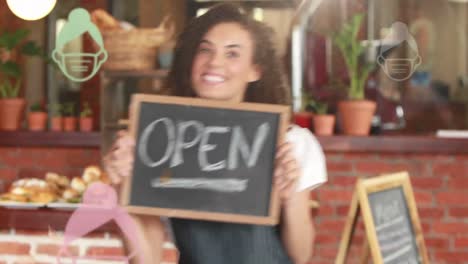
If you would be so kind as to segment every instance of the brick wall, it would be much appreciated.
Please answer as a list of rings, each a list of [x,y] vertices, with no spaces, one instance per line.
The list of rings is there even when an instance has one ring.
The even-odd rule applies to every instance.
[[[373,153],[369,154],[347,153],[326,153],[329,176],[329,182],[311,195],[320,201],[321,207],[313,211],[317,230],[317,239],[315,247],[315,254],[311,262],[315,264],[327,264],[334,262],[357,175],[368,177],[387,172],[409,171],[416,198],[418,208],[431,263],[442,264],[468,264],[468,203],[468,165],[468,156],[437,155],[387,154]],[[46,171],[54,171],[72,176],[80,175],[86,165],[99,163],[99,149],[0,148],[0,182],[4,185],[19,177],[42,177]],[[49,257],[57,249],[46,232],[32,233],[22,230],[0,230],[0,264],[33,263],[28,257],[37,258],[38,263],[48,263]],[[95,234],[76,246],[82,254],[105,252],[109,247],[116,255],[123,254],[119,238],[106,234]],[[354,261],[361,251],[360,247],[363,241],[363,226],[361,220],[352,243],[350,259]],[[165,243],[165,263],[176,263],[176,252],[171,244]]]
[[[384,173],[395,172],[406,170],[410,175],[428,252],[431,263],[442,264],[468,264],[468,258],[468,196],[468,156],[440,155],[385,154],[331,153],[326,153],[329,176],[329,183],[312,194],[321,204],[320,208],[313,212],[318,233],[315,248],[315,255],[310,263],[319,264],[325,264],[332,263],[337,253],[340,240],[357,176],[369,177]],[[357,258],[360,254],[364,236],[362,218],[360,218],[354,240],[351,247],[350,263],[357,263]]]
[[[16,179],[26,177],[44,177],[45,173],[49,171],[60,173],[71,177],[81,175],[84,167],[93,164],[100,164],[100,154],[99,149],[59,148],[2,148],[0,150],[0,189],[7,186]],[[56,263],[55,258],[62,240],[61,230],[50,232],[49,230],[37,231],[6,229],[0,229],[0,264],[45,264]],[[82,257],[87,256],[123,256],[125,252],[122,245],[122,241],[120,237],[106,233],[95,233],[73,242],[70,252],[74,252],[74,255]],[[170,264],[176,263],[177,255],[173,244],[166,242],[164,246],[164,264]],[[79,262],[80,263],[113,264],[124,262],[106,261]]]

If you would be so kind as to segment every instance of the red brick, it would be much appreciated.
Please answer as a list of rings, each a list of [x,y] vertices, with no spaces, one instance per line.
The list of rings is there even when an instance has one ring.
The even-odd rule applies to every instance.
[[[437,195],[437,202],[442,205],[458,205],[465,204],[468,199],[468,194],[467,192],[457,191],[451,191],[447,192],[442,192],[438,194]]]
[[[15,234],[19,235],[34,236],[49,236],[49,232],[44,230],[15,230]]]
[[[455,222],[453,223],[443,223],[437,222],[433,224],[432,229],[435,233],[440,233],[454,235],[452,234],[457,234],[461,232],[465,232],[468,228],[468,223]]]
[[[419,218],[422,219],[438,219],[444,216],[445,212],[445,208],[426,207],[419,207],[418,210]]]
[[[350,153],[352,152],[346,152],[348,153],[343,153],[343,159],[347,161],[359,160],[362,161],[362,160],[373,161],[377,160],[378,156],[377,154],[369,153],[360,153],[356,152]]]
[[[468,162],[468,154],[458,154],[455,156],[455,160],[458,162]]]
[[[464,249],[468,248],[468,237],[464,237],[460,238],[455,238],[455,240],[454,244],[455,248]]]
[[[4,254],[23,255],[29,255],[30,248],[30,244],[11,242],[0,242],[0,254]]]
[[[369,162],[370,161],[363,162],[359,161],[361,162],[356,162],[355,167],[357,175],[364,174],[373,174],[376,176],[392,170],[392,168],[389,164],[389,163],[381,161]]]
[[[424,205],[428,205],[432,204],[433,200],[433,193],[429,192],[419,191],[414,191],[414,196],[417,206]]]
[[[468,218],[468,207],[457,207],[453,208],[449,208],[449,216],[459,218]]]
[[[330,173],[337,172],[352,172],[352,163],[348,162],[341,162],[327,161],[327,169]]]
[[[334,259],[336,256],[338,252],[338,244],[335,245],[337,246],[317,246],[315,250],[316,254],[323,258]]]
[[[468,258],[468,252],[464,251],[451,251],[446,250],[442,251],[436,251],[434,254],[437,259],[441,261],[444,260],[448,262],[449,263],[466,263],[466,261]]]
[[[440,189],[444,187],[443,185],[443,181],[442,177],[411,177],[411,181],[412,185],[415,189],[420,189],[418,188],[425,189]]]
[[[174,263],[178,261],[178,253],[176,249],[164,249],[163,252],[163,261],[166,262],[174,262]]]
[[[431,247],[436,248],[448,248],[449,246],[449,242],[448,238],[430,238],[424,237],[426,247],[431,248]]]
[[[41,254],[54,256],[58,255],[59,252],[61,248],[61,245],[49,244],[39,244],[36,250],[37,254]],[[79,254],[79,248],[76,246],[69,246],[68,249],[68,254],[72,256],[78,256]]]
[[[468,164],[458,163],[453,163],[447,164],[443,163],[445,164],[434,164],[433,167],[433,175],[437,177],[448,176],[467,175],[468,175]]]
[[[335,215],[335,208],[333,206],[325,204],[321,204],[319,208],[317,209],[317,213],[320,217],[329,216]]]
[[[340,233],[343,231],[345,223],[345,222],[344,218],[343,220],[330,220],[318,223],[316,226],[316,230],[318,230],[318,232],[329,232],[327,233],[334,232],[342,234]]]
[[[317,232],[316,238],[315,239],[315,243],[319,244],[320,245],[325,245],[330,244],[335,245],[340,243],[341,237],[333,234],[331,234],[324,232]]]
[[[344,205],[342,206],[337,206],[336,211],[337,215],[340,216],[344,217],[348,215],[350,207],[350,205]]]
[[[320,191],[319,189],[320,200],[329,202],[332,201],[336,201],[348,203],[350,202],[353,194],[353,190],[337,190],[325,189],[321,189]]]
[[[86,254],[88,256],[124,256],[125,253],[123,248],[119,247],[91,247],[87,249]]]
[[[448,185],[449,189],[459,189],[466,190],[468,185],[468,175],[455,175],[457,176],[452,176],[448,178]]]
[[[344,176],[330,176],[329,178],[329,182],[326,184],[330,186],[351,187],[354,187],[357,181],[357,179],[356,177]]]
[[[408,172],[411,178],[411,179],[416,178],[427,175],[429,171],[429,165],[425,163],[419,162],[412,162],[404,161],[402,162],[394,163],[390,164],[390,170],[393,172],[399,172],[404,171]]]

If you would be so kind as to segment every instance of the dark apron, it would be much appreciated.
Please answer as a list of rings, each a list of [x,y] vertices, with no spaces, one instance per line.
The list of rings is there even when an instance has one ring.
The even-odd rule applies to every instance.
[[[180,252],[180,257],[179,264],[292,264],[282,245],[278,227],[213,222],[178,219],[171,219],[171,223],[176,245]]]

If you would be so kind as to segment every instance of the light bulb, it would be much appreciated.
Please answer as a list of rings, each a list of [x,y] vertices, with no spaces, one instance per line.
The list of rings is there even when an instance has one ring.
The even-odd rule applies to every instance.
[[[37,20],[42,18],[49,14],[52,10],[56,4],[56,0],[7,0],[7,3],[11,11],[17,16],[25,20]]]

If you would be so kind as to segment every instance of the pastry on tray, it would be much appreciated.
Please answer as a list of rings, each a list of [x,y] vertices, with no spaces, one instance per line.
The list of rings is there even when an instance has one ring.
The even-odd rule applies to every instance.
[[[96,182],[101,182],[106,184],[110,184],[110,180],[106,173],[104,173],[98,166],[89,166],[85,168],[82,177],[74,177],[71,181],[68,177],[52,172],[46,172],[45,179],[29,178],[20,179],[12,183],[7,193],[1,194],[0,197],[0,201],[31,203],[43,203],[43,204],[55,202],[68,203],[80,203],[84,192],[86,191],[87,187]]]

